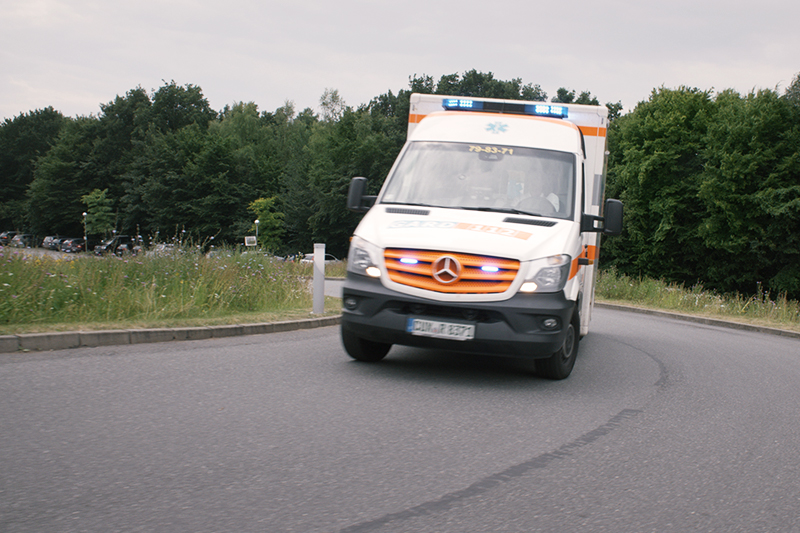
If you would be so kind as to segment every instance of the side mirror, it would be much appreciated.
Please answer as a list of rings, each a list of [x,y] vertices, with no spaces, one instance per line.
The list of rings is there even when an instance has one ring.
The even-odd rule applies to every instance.
[[[610,236],[615,236],[621,234],[623,222],[623,205],[621,201],[614,199],[609,199],[605,201],[604,212],[604,216],[599,216],[583,214],[581,220],[581,232],[598,232]]]
[[[620,235],[622,233],[623,223],[623,206],[622,202],[616,199],[608,199],[605,204],[604,211],[604,228],[603,232],[605,235],[612,236]]]
[[[374,204],[377,197],[375,196],[365,195],[368,179],[361,177],[356,177],[351,180],[349,188],[347,202],[347,209],[356,212],[367,212]]]

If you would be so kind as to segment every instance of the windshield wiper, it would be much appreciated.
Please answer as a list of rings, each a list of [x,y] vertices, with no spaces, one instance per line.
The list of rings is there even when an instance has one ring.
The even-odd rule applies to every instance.
[[[513,214],[533,216],[539,217],[543,217],[544,215],[538,213],[534,213],[527,211],[520,210],[512,208],[492,207],[460,207],[460,209],[481,211],[486,212],[495,212]]]
[[[460,206],[451,206],[439,205],[420,203],[396,202],[381,202],[381,205],[396,205],[400,206],[421,207],[433,208],[454,209],[460,209]]]

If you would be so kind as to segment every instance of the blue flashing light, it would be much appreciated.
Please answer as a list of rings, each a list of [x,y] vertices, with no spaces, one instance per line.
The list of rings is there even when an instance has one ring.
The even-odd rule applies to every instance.
[[[483,109],[483,102],[469,99],[445,99],[442,104],[445,110],[466,110],[479,111]]]
[[[409,258],[402,258],[401,257],[400,262],[404,264],[413,265],[418,264],[419,261],[417,259]]]
[[[493,266],[484,266],[480,269],[484,272],[491,273],[495,273],[499,272],[500,268]]]
[[[563,119],[568,117],[568,108],[563,105],[555,105],[543,103],[539,104],[531,104],[519,102],[503,101],[484,101],[467,98],[447,98],[442,100],[442,105],[445,110],[470,111],[478,111],[511,114],[519,114]]]
[[[568,110],[567,106],[542,104],[536,104],[527,106],[525,108],[532,108],[532,112],[530,114],[547,117],[558,118],[568,118]]]

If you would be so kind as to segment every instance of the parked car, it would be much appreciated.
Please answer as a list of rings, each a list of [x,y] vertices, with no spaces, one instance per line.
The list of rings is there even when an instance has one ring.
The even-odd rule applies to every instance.
[[[303,263],[313,263],[314,259],[314,253],[310,253],[308,254],[304,254],[300,262]],[[330,254],[325,254],[325,258],[324,260],[325,264],[331,264],[340,261],[336,257]]]
[[[34,239],[33,235],[29,234],[17,234],[12,238],[10,245],[14,247],[29,248],[33,246]]]
[[[10,245],[10,243],[13,238],[19,232],[13,231],[5,231],[0,234],[0,245],[6,246]]]
[[[112,253],[120,255],[127,253],[136,254],[141,251],[141,247],[136,243],[133,237],[126,235],[118,235],[104,241],[98,245],[94,247],[94,253],[97,255]]]
[[[86,245],[84,237],[78,237],[76,238],[68,238],[61,240],[60,249],[62,252],[69,253],[79,253],[86,250]],[[101,243],[100,241],[89,238],[89,249]]]
[[[59,250],[61,241],[67,237],[56,235],[52,236],[46,236],[41,243],[41,247],[46,249],[55,250]]]
[[[175,255],[181,253],[180,248],[170,243],[159,243],[152,247],[146,254],[148,256],[170,256]]]

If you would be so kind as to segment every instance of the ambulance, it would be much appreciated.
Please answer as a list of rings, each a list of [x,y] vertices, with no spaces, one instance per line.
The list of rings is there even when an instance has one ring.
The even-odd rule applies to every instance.
[[[366,178],[352,178],[347,201],[349,210],[366,213],[352,235],[342,296],[341,339],[347,353],[355,360],[373,362],[383,359],[394,345],[532,359],[538,374],[549,379],[565,379],[573,370],[580,338],[588,334],[594,300],[594,285],[601,235],[617,235],[622,229],[622,203],[614,199],[603,201],[606,163],[607,107],[423,94],[411,94],[407,140],[377,196],[366,195]]]

